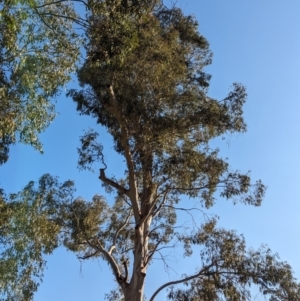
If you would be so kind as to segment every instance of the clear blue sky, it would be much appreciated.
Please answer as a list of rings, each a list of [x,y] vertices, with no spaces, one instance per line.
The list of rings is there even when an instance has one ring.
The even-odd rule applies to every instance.
[[[207,70],[212,76],[210,95],[217,98],[224,98],[233,82],[242,82],[247,88],[249,97],[245,107],[245,116],[248,126],[248,132],[244,134],[228,136],[226,140],[216,143],[221,150],[222,155],[229,158],[232,168],[244,171],[251,170],[253,179],[261,178],[268,187],[266,198],[260,208],[237,205],[221,200],[209,211],[220,216],[220,225],[244,234],[249,247],[258,247],[263,243],[267,243],[271,249],[292,265],[296,277],[300,280],[300,213],[300,139],[299,135],[300,123],[300,59],[300,0],[280,1],[262,0],[180,0],[176,3],[188,14],[193,13],[200,23],[199,30],[208,40],[214,54],[213,63]],[[71,100],[62,96],[57,100],[58,117],[41,137],[45,152],[42,156],[29,147],[18,145],[12,148],[9,162],[0,168],[0,184],[9,192],[19,191],[31,180],[36,180],[46,172],[59,176],[61,180],[73,179],[76,183],[78,196],[89,199],[96,193],[105,195],[97,174],[77,171],[77,148],[79,144],[79,137],[86,128],[95,126],[94,120],[78,115]],[[104,293],[109,291],[114,285],[112,274],[104,261],[93,261],[80,264],[74,254],[59,249],[48,260],[48,267],[45,273],[44,281],[35,297],[35,301],[46,301],[61,300],[65,301],[104,300]],[[174,255],[171,259],[178,273],[165,274],[162,264],[158,262],[152,265],[147,276],[146,289],[148,296],[161,284],[167,280],[177,278],[183,273],[195,272],[195,261],[184,262]],[[122,159],[114,154],[110,138],[102,127],[96,126],[102,141],[108,166],[107,174],[122,175]],[[165,292],[158,296],[157,301],[165,300]]]

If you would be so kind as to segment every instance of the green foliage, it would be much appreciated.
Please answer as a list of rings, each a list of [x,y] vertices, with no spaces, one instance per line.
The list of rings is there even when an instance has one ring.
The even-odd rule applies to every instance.
[[[193,17],[184,15],[179,8],[166,8],[161,1],[90,1],[88,40],[86,47],[88,57],[77,73],[83,90],[71,90],[69,94],[77,104],[77,109],[80,113],[94,117],[113,137],[116,151],[123,156],[127,165],[124,179],[108,179],[105,175],[106,164],[100,171],[100,178],[108,192],[116,192],[115,202],[107,212],[107,219],[99,231],[90,241],[99,243],[99,248],[86,243],[86,247],[95,249],[95,256],[102,254],[111,265],[120,289],[107,294],[107,299],[141,300],[142,295],[133,295],[133,291],[143,289],[134,285],[144,276],[143,269],[151,263],[154,255],[160,254],[164,261],[163,248],[181,245],[185,256],[192,256],[194,245],[201,245],[199,268],[191,277],[186,277],[161,287],[156,292],[173,284],[186,283],[187,289],[171,289],[169,295],[170,300],[250,300],[250,285],[257,285],[263,294],[269,295],[272,300],[283,300],[283,295],[289,300],[299,300],[299,287],[294,280],[289,266],[281,262],[267,249],[247,251],[243,237],[237,236],[234,232],[216,228],[214,219],[192,235],[177,225],[177,210],[189,211],[187,201],[181,201],[183,195],[199,199],[199,206],[211,207],[219,197],[256,206],[261,204],[266,189],[260,180],[252,185],[249,174],[232,171],[228,163],[218,155],[218,150],[210,149],[210,140],[228,133],[244,132],[247,128],[243,118],[243,108],[247,95],[244,87],[234,82],[231,92],[222,100],[216,100],[208,95],[210,75],[205,73],[204,67],[212,62],[208,42],[198,31],[198,23]],[[79,151],[79,167],[90,169],[94,162],[103,163],[102,145],[97,142],[97,132],[89,131],[82,137]],[[135,275],[139,259],[143,262],[140,274]],[[132,265],[133,271],[130,279],[126,265]],[[89,258],[93,254],[91,249],[83,258]],[[138,197],[137,201],[132,193],[136,187]],[[150,300],[155,300],[155,293]]]
[[[234,84],[231,93],[220,102],[206,95],[210,77],[202,69],[211,62],[211,56],[206,39],[197,32],[198,23],[191,17],[183,15],[178,8],[169,9],[160,5],[155,5],[156,1],[140,2],[130,10],[125,9],[122,1],[102,1],[92,12],[90,17],[91,25],[88,35],[90,41],[87,46],[88,58],[78,74],[81,83],[87,89],[79,91],[73,90],[69,93],[77,104],[77,108],[81,114],[91,115],[111,133],[115,141],[115,150],[124,155],[121,131],[120,118],[124,120],[130,146],[135,160],[135,173],[139,175],[146,167],[153,172],[152,183],[160,183],[160,192],[168,188],[174,193],[186,194],[193,197],[200,195],[207,208],[214,204],[214,195],[219,183],[226,183],[224,190],[220,192],[223,197],[231,198],[248,192],[251,185],[249,176],[229,171],[228,163],[218,157],[218,150],[210,150],[209,145],[210,140],[227,132],[243,132],[246,128],[242,115],[242,107],[246,98],[245,88],[239,84]],[[260,205],[265,187],[257,181],[256,190],[242,199],[246,203]],[[109,105],[108,85],[113,86],[120,116],[115,115]],[[80,152],[80,166],[89,157],[89,164],[97,159],[94,153]],[[127,37],[136,37],[134,46],[128,48]],[[126,61],[120,61],[120,56],[126,56]],[[108,30],[102,28],[104,22],[107,26]],[[118,47],[114,44],[118,39]],[[126,33],[124,28],[127,23]]]
[[[74,198],[75,189],[72,180],[61,183],[49,175],[44,175],[37,184],[31,182],[19,193],[5,196],[2,192],[0,206],[1,220],[0,229],[1,257],[0,264],[0,288],[2,300],[32,300],[33,295],[42,279],[45,262],[42,255],[52,253],[54,249],[61,245],[78,254],[79,258],[86,259],[104,255],[98,250],[102,248],[116,248],[115,260],[120,261],[129,260],[125,253],[134,248],[134,232],[132,228],[132,211],[129,205],[121,194],[117,198],[115,204],[110,208],[103,198],[96,195],[90,203],[80,198]],[[216,228],[216,221],[212,220],[203,225],[200,229],[187,235],[180,232],[174,232],[173,226],[177,220],[172,220],[171,216],[175,213],[174,207],[164,206],[159,214],[159,218],[153,224],[153,228],[149,236],[149,252],[156,253],[154,242],[164,234],[165,243],[170,241],[170,236],[183,244],[186,256],[192,256],[192,245],[202,245],[199,255],[200,267],[191,281],[185,281],[186,289],[176,289],[172,286],[167,297],[171,300],[223,300],[250,300],[250,285],[257,285],[263,294],[272,296],[271,301],[288,300],[298,300],[300,289],[292,275],[290,266],[286,263],[280,262],[277,255],[273,255],[269,249],[251,250],[246,249],[244,238],[231,231]],[[115,297],[121,298],[122,292],[113,291],[105,297],[109,300],[116,300]],[[169,218],[169,229],[162,225],[164,216]]]
[[[52,253],[54,249],[61,245],[65,245],[68,249],[85,254],[89,254],[89,249],[84,243],[87,239],[96,238],[99,234],[100,225],[107,220],[107,206],[102,197],[96,195],[91,202],[86,202],[79,198],[75,199],[73,195],[75,191],[74,184],[71,180],[60,184],[57,179],[47,174],[40,178],[39,183],[30,182],[21,192],[7,196],[2,194],[0,201],[1,218],[0,223],[0,243],[1,247],[0,258],[0,294],[1,300],[14,300],[19,297],[23,300],[32,300],[33,294],[37,289],[42,278],[45,265],[44,255]]]
[[[30,145],[42,152],[42,146],[37,135],[46,128],[55,116],[54,106],[50,99],[59,94],[60,88],[70,80],[70,74],[74,69],[79,56],[80,39],[73,29],[73,22],[70,18],[77,18],[71,3],[63,2],[52,5],[50,0],[38,0],[8,1],[1,1],[0,8],[1,12],[0,21],[0,101],[1,105],[0,114],[0,164],[4,163],[8,158],[9,145],[17,140]],[[63,16],[58,19],[58,15]]]
[[[39,183],[30,182],[21,192],[7,196],[2,193],[0,200],[0,211],[1,215],[0,226],[0,300],[10,301],[19,298],[25,301],[32,300],[34,293],[37,289],[42,278],[45,265],[44,255],[52,253],[54,249],[61,245],[65,245],[69,249],[75,252],[79,252],[83,256],[89,256],[92,247],[86,244],[87,240],[98,238],[100,231],[100,226],[107,221],[109,212],[111,213],[102,197],[96,195],[90,203],[79,198],[75,199],[73,195],[75,191],[74,184],[71,180],[60,184],[57,179],[47,174],[40,178]],[[103,236],[110,234],[105,230]]]
[[[101,144],[97,142],[98,133],[92,130],[88,130],[81,138],[80,136],[81,148],[78,148],[79,160],[78,165],[80,169],[83,169],[92,170],[92,165],[95,161],[97,162],[98,161],[103,163],[103,147]]]
[[[79,56],[80,39],[73,29],[73,21],[62,16],[72,18],[76,16],[73,6],[66,2],[56,3],[54,6],[50,0],[36,0],[5,1],[0,2],[0,140],[0,165],[6,162],[9,157],[9,146],[17,141],[32,145],[36,149],[42,152],[42,145],[38,139],[38,134],[46,128],[55,116],[54,104],[50,100],[59,94],[61,89],[70,79],[71,72],[75,70],[75,64]],[[42,254],[49,254],[57,246],[59,226],[51,221],[51,212],[44,208],[41,204],[48,192],[40,187],[40,191],[34,190],[34,183],[30,182],[21,193],[6,196],[2,193],[1,200],[0,242],[1,246],[0,259],[0,295],[3,300],[31,300],[41,280],[45,263]],[[43,178],[40,183],[42,186]]]
[[[39,282],[42,278],[45,262],[43,258],[43,254],[50,254],[57,247],[58,241],[57,239],[59,228],[51,219],[52,212],[46,207],[44,203],[55,190],[58,185],[56,180],[46,175],[40,179],[38,188],[35,188],[34,182],[29,183],[22,192],[8,196],[2,195],[0,207],[1,213],[0,236],[1,251],[0,254],[0,294],[1,300],[15,300],[19,298],[23,300],[32,300],[33,294],[37,289]]]
[[[178,237],[180,240],[184,240],[186,253],[191,253],[191,245],[198,245],[202,246],[199,255],[201,264],[197,272],[197,276],[189,282],[184,283],[186,288],[176,289],[172,286],[167,297],[171,300],[216,301],[226,300],[237,301],[251,300],[251,291],[255,285],[258,287],[260,292],[265,296],[269,295],[272,301],[287,300],[299,300],[300,292],[300,285],[296,283],[291,271],[291,267],[285,262],[279,261],[278,255],[274,254],[266,247],[256,250],[247,250],[244,238],[238,235],[233,231],[215,228],[215,221],[210,221],[202,226],[201,229],[191,235]]]
[[[3,163],[7,155],[7,144],[14,141],[14,133],[19,131],[23,141],[37,145],[29,134],[44,126],[50,115],[48,97],[54,96],[61,83],[68,80],[68,74],[77,55],[71,56],[70,48],[62,49],[75,37],[68,20],[86,26],[86,60],[77,73],[83,89],[69,91],[81,114],[90,115],[112,135],[116,152],[125,158],[126,167],[124,179],[107,178],[102,145],[97,141],[98,133],[91,129],[80,138],[81,146],[78,150],[80,168],[91,169],[94,163],[102,164],[99,177],[108,193],[113,193],[114,200],[108,202],[98,194],[90,201],[74,197],[74,184],[70,181],[61,184],[53,177],[46,175],[41,178],[37,187],[32,181],[20,193],[1,198],[0,208],[1,214],[0,235],[2,247],[0,265],[0,289],[7,301],[18,297],[30,301],[42,276],[44,264],[43,254],[49,254],[58,246],[64,246],[83,260],[100,257],[109,263],[118,288],[105,297],[110,300],[142,301],[146,272],[157,254],[166,263],[164,248],[181,248],[183,256],[193,256],[194,245],[200,249],[196,271],[177,280],[162,284],[149,300],[153,301],[162,289],[169,288],[168,299],[173,300],[251,300],[251,286],[255,285],[272,301],[286,300],[299,301],[300,288],[293,276],[289,265],[281,261],[266,248],[247,250],[244,239],[233,231],[217,228],[214,218],[200,227],[184,228],[177,220],[179,210],[193,215],[192,210],[200,211],[204,207],[209,208],[220,198],[257,206],[261,204],[266,187],[259,181],[252,184],[249,174],[232,171],[227,161],[220,157],[217,149],[210,149],[211,139],[230,133],[244,132],[247,128],[243,118],[243,106],[247,96],[244,86],[234,83],[230,94],[221,101],[208,96],[210,76],[203,69],[212,61],[208,43],[198,31],[197,21],[192,16],[186,16],[177,7],[167,8],[160,0],[92,0],[86,2],[86,21],[72,15],[72,8],[59,1],[56,5],[42,5],[38,1],[4,2],[15,14],[6,9],[1,18],[6,18],[5,32],[13,32],[12,37],[3,35],[2,44],[11,52],[19,45],[34,47],[33,53],[15,52],[12,66],[6,56],[4,63],[11,67],[10,75],[3,71],[0,79],[6,89],[2,99],[6,101],[8,110],[14,104],[24,103],[29,115],[18,123],[19,113],[12,110],[3,126],[3,139],[9,139],[2,149]],[[24,133],[30,115],[37,118],[34,130]],[[45,26],[35,32],[34,20],[40,20]],[[195,208],[189,208],[190,199],[197,200]],[[71,18],[56,18],[59,13],[66,14]],[[20,6],[26,6],[28,10],[17,11]],[[185,284],[183,288],[176,289],[175,284]],[[57,55],[63,51],[63,60]],[[50,24],[53,32],[45,25]]]

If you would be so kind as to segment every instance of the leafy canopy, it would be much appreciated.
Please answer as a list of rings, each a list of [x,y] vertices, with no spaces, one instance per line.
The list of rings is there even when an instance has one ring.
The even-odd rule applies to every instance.
[[[8,160],[9,146],[17,140],[30,145],[42,152],[42,146],[37,135],[46,128],[55,116],[55,109],[51,99],[59,94],[60,90],[70,79],[70,73],[75,69],[75,63],[79,57],[79,45],[80,40],[73,28],[72,18],[76,18],[76,14],[72,5],[65,1],[53,4],[48,0],[29,0],[15,1],[5,0],[0,2],[0,104],[0,165]],[[69,18],[58,18],[60,14]]]
[[[188,210],[188,202],[182,195],[199,199],[199,208],[212,206],[219,197],[257,206],[261,204],[266,187],[259,181],[252,185],[248,174],[243,174],[231,170],[228,163],[218,156],[218,150],[210,147],[210,140],[228,133],[244,132],[246,127],[243,117],[243,105],[246,99],[246,89],[240,84],[233,84],[231,92],[221,101],[208,96],[210,76],[204,72],[204,67],[211,63],[211,54],[207,40],[198,32],[198,22],[191,16],[185,16],[178,7],[167,8],[161,1],[115,1],[89,1],[90,9],[89,19],[91,26],[88,33],[89,42],[86,46],[88,58],[77,74],[83,89],[69,91],[80,113],[91,116],[111,134],[115,143],[115,150],[125,158],[126,166],[125,179],[108,179],[105,174],[106,166],[100,170],[100,179],[108,190],[117,192],[106,232],[100,227],[97,236],[91,237],[92,244],[86,243],[86,251],[81,250],[83,259],[101,254],[111,265],[122,296],[127,300],[141,300],[142,294],[133,294],[134,289],[142,291],[147,268],[155,255],[165,254],[162,250],[166,247],[174,246],[176,241],[181,243],[186,256],[192,255],[192,245],[201,245],[198,271],[193,275],[161,286],[150,300],[162,289],[173,284],[187,283],[188,290],[170,290],[169,298],[173,300],[218,300],[224,298],[235,300],[245,300],[250,298],[249,284],[256,284],[262,292],[275,300],[298,298],[299,286],[295,283],[288,265],[280,262],[266,248],[259,251],[246,251],[244,239],[232,232],[216,228],[214,220],[204,224],[199,230],[190,230],[193,235],[177,230],[177,210]],[[90,130],[81,139],[82,146],[79,150],[79,167],[89,169],[94,162],[101,162],[105,164],[102,152],[103,146],[97,142],[97,132]],[[116,298],[116,290],[108,298]],[[128,266],[134,269],[130,276]]]
[[[74,31],[72,18],[77,18],[73,5],[68,2],[54,3],[47,0],[23,0],[17,1],[5,0],[0,2],[0,165],[6,162],[9,157],[9,146],[19,140],[30,145],[42,152],[42,145],[38,138],[38,134],[46,128],[55,116],[55,108],[51,100],[60,93],[61,88],[69,81],[71,72],[75,70],[75,64],[79,57],[79,48],[81,40],[78,34]],[[38,201],[33,199],[32,182],[19,194],[7,196],[2,192],[0,200],[1,213],[0,228],[1,246],[0,273],[0,286],[1,296],[7,300],[31,300],[33,293],[36,289],[44,266],[43,253],[49,253],[52,247],[45,246],[48,238],[54,236],[56,232],[51,233],[56,228],[52,225],[48,227],[46,216],[39,216],[40,211],[36,210]],[[44,238],[37,233],[47,233]]]
[[[43,258],[43,254],[50,254],[54,248],[58,246],[57,236],[59,232],[59,228],[55,223],[51,222],[52,209],[46,207],[47,199],[53,194],[59,193],[61,198],[66,197],[67,190],[66,185],[59,186],[57,180],[46,175],[41,178],[37,190],[34,182],[30,182],[22,191],[16,194],[11,194],[7,196],[2,193],[0,200],[1,219],[0,224],[1,253],[0,260],[0,300],[11,301],[20,299],[26,301],[32,300],[33,294],[37,289],[43,274],[43,270],[45,266],[45,262]]]
[[[77,104],[77,110],[82,114],[91,116],[112,135],[116,152],[123,156],[125,163],[124,178],[107,178],[103,147],[99,141],[97,130],[89,130],[82,136],[79,151],[79,168],[91,169],[94,163],[102,163],[99,178],[108,192],[112,193],[112,199],[108,201],[96,194],[91,201],[74,197],[74,184],[69,181],[62,184],[48,174],[42,177],[37,187],[32,182],[19,194],[10,196],[3,204],[4,220],[1,229],[6,248],[2,254],[4,265],[12,258],[17,258],[12,262],[16,267],[13,279],[23,279],[23,283],[33,283],[27,294],[29,300],[39,281],[30,277],[41,277],[43,268],[42,253],[51,253],[56,246],[63,245],[83,260],[100,257],[109,264],[118,288],[106,296],[108,300],[143,301],[146,272],[157,256],[166,262],[166,248],[181,248],[183,256],[195,256],[197,263],[194,271],[189,271],[179,279],[162,284],[148,299],[153,301],[164,288],[169,289],[168,296],[169,300],[251,300],[251,286],[255,285],[271,300],[299,300],[300,286],[293,277],[290,265],[280,261],[266,246],[256,250],[247,250],[244,239],[233,231],[217,228],[215,219],[205,219],[202,224],[185,229],[177,222],[178,212],[192,212],[190,202],[196,202],[195,212],[210,207],[221,198],[256,206],[261,204],[266,189],[261,182],[251,183],[250,176],[231,169],[227,161],[220,157],[217,149],[211,149],[210,140],[228,133],[245,132],[246,126],[243,117],[243,105],[246,99],[246,89],[240,84],[233,84],[231,92],[221,101],[208,96],[210,76],[203,70],[211,61],[211,54],[207,40],[198,32],[198,22],[191,16],[185,16],[178,7],[167,8],[160,0],[131,1],[127,0],[86,1],[86,46],[87,58],[77,73],[82,90],[71,90],[69,94]],[[21,229],[29,239],[21,243],[15,235],[9,240],[9,235],[15,228],[17,234]],[[8,283],[4,288],[7,295],[15,289]],[[30,267],[35,272],[22,274],[24,267]],[[193,254],[194,246],[198,246],[198,254]],[[26,257],[24,266],[22,254]],[[27,215],[33,216],[29,221]]]

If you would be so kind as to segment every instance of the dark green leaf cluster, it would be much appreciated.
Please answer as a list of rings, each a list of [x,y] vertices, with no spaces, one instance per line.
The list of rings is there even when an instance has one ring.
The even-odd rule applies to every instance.
[[[100,162],[104,163],[103,160],[103,146],[97,142],[98,133],[92,130],[88,130],[81,138],[80,136],[81,148],[78,148],[79,159],[78,164],[79,168],[91,170],[92,168],[92,164],[95,162]]]
[[[86,202],[79,198],[70,203],[64,203],[60,204],[60,209],[58,215],[57,222],[64,230],[62,236],[63,244],[69,249],[77,252],[86,250],[90,247],[89,242],[100,235],[100,226],[107,220],[107,206],[102,197],[96,195],[91,202]]]

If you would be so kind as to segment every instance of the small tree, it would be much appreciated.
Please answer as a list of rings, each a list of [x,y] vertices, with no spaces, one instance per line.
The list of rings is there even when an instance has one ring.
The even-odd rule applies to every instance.
[[[198,32],[196,19],[186,16],[176,7],[168,8],[159,0],[105,0],[101,1],[86,1],[88,26],[86,49],[88,56],[78,75],[82,87],[81,91],[72,90],[69,94],[74,100],[80,113],[92,116],[112,135],[116,152],[124,158],[126,166],[124,179],[107,178],[102,146],[97,140],[98,133],[91,129],[82,137],[79,152],[79,167],[89,169],[94,162],[102,162],[99,178],[105,187],[115,198],[109,202],[97,195],[90,201],[73,197],[73,183],[69,181],[62,184],[49,175],[43,176],[36,188],[32,182],[21,194],[10,196],[4,207],[7,213],[11,208],[31,212],[33,222],[27,235],[30,239],[20,243],[22,255],[29,242],[35,251],[27,256],[49,252],[61,243],[84,260],[100,257],[109,263],[118,288],[106,296],[108,300],[143,301],[145,277],[154,255],[167,246],[173,245],[182,246],[185,256],[192,256],[194,244],[200,246],[198,270],[193,274],[188,272],[182,278],[161,285],[148,300],[153,301],[162,289],[169,288],[168,299],[173,300],[249,300],[251,296],[251,285],[257,285],[261,292],[274,300],[300,300],[300,287],[293,278],[290,266],[282,262],[266,248],[247,251],[243,237],[232,231],[217,228],[215,219],[206,220],[198,227],[187,232],[176,226],[177,210],[188,210],[189,206],[185,196],[198,200],[198,210],[203,206],[209,208],[215,203],[217,196],[257,206],[261,204],[265,189],[261,181],[251,184],[249,175],[231,171],[227,162],[218,156],[218,151],[211,149],[209,143],[213,139],[227,133],[243,132],[247,129],[242,116],[246,93],[243,85],[235,84],[227,97],[220,101],[207,96],[210,76],[203,70],[212,60],[206,39]],[[10,232],[9,225],[26,224],[21,215],[13,224],[10,220],[13,216],[9,212],[2,228]],[[22,198],[24,207],[17,207]],[[185,286],[175,287],[182,282]],[[34,257],[37,263],[41,257]]]

